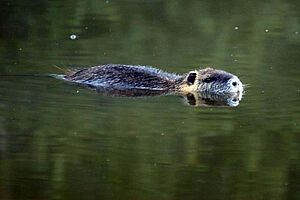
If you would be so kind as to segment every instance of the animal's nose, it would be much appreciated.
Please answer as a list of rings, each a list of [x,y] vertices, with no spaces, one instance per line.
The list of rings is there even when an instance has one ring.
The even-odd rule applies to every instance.
[[[243,91],[243,86],[241,82],[238,78],[239,77],[234,76],[229,80],[228,85],[232,87],[231,88],[236,92],[238,92],[242,93]]]
[[[235,76],[234,76],[229,80],[229,84],[235,88],[240,86],[241,83],[239,79]]]

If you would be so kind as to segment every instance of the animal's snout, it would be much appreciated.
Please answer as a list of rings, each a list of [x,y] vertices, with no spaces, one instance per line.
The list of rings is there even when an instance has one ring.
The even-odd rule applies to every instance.
[[[238,77],[234,76],[230,79],[229,78],[228,84],[230,85],[232,92],[237,93],[242,93],[243,91],[243,85],[241,81],[240,81]]]

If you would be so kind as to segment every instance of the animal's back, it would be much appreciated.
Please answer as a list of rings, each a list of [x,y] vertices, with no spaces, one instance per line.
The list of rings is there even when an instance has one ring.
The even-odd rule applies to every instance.
[[[159,70],[154,68],[141,66],[122,65],[114,64],[106,64],[108,65],[97,66],[80,70],[69,74],[64,77],[65,80],[82,84],[87,84],[96,87],[102,87],[122,89],[140,89],[163,90],[169,90],[174,89],[175,85],[175,81],[181,77],[174,74],[170,74]]]

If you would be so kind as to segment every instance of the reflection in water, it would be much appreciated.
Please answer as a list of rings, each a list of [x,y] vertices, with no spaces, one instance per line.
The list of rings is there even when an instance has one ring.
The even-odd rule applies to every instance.
[[[187,104],[193,106],[200,106],[219,107],[226,106],[230,107],[234,107],[238,106],[242,98],[243,93],[238,92],[238,93],[215,94],[210,93],[206,92],[180,93],[171,92],[164,90],[157,90],[135,89],[118,89],[114,88],[110,89],[106,87],[99,87],[101,86],[96,87],[91,85],[83,84],[76,84],[85,88],[96,91],[101,94],[104,94],[109,96],[124,97],[145,97],[150,96],[173,95],[178,95],[184,98]]]
[[[242,98],[242,93],[228,94],[218,95],[220,94],[201,93],[188,93],[187,95],[183,96],[187,101],[189,105],[198,106],[221,107],[224,106],[234,107],[238,106]]]

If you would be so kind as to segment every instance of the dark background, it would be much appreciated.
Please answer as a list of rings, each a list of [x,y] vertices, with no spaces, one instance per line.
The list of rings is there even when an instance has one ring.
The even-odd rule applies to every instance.
[[[107,96],[53,79],[40,77],[0,77],[0,199],[220,199],[300,199],[300,97],[300,1],[203,1],[115,0],[101,1],[95,0],[79,1],[75,0],[31,1],[19,0],[13,1],[1,0],[0,5],[0,74],[42,74],[61,73],[53,65],[71,69],[109,63],[151,65],[170,72],[185,73],[196,68],[208,66],[228,71],[238,75],[243,83],[250,84],[238,108],[212,108],[187,106],[178,96],[169,96],[142,98],[124,98]],[[70,39],[70,35],[76,35],[76,39]]]

